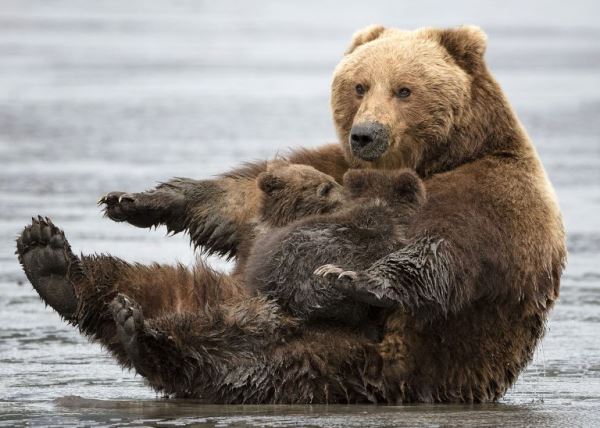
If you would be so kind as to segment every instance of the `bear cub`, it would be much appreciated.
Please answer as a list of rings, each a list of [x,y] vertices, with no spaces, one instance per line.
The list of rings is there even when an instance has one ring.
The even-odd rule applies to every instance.
[[[350,270],[366,269],[377,260],[401,248],[405,243],[405,228],[425,201],[425,187],[416,173],[408,169],[392,171],[372,170],[350,170],[343,176],[343,186],[327,175],[309,166],[293,164],[278,161],[257,177],[257,184],[264,194],[260,223],[256,226],[256,234],[245,264],[245,283],[254,294],[270,296],[292,315],[306,321],[320,322],[329,320],[364,328],[382,312],[365,304],[351,301],[330,285],[329,281],[312,274],[316,269],[329,262]]]

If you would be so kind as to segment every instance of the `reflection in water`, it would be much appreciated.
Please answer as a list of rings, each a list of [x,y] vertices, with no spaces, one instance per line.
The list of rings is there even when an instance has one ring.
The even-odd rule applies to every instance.
[[[600,425],[600,264],[600,227],[597,220],[600,202],[600,93],[598,28],[596,4],[588,2],[589,13],[575,13],[568,3],[554,3],[541,18],[536,7],[508,0],[506,12],[481,9],[477,2],[457,0],[452,8],[460,17],[423,2],[409,5],[405,2],[357,5],[351,11],[340,1],[316,14],[311,4],[261,1],[248,6],[239,2],[191,3],[171,1],[149,4],[108,0],[99,6],[89,3],[83,8],[73,0],[48,3],[42,0],[31,0],[2,9],[0,32],[0,296],[0,425],[10,426],[28,421],[38,425],[160,426],[191,425],[236,426],[499,425]],[[174,176],[206,177],[226,170],[242,161],[269,157],[290,146],[315,145],[335,139],[328,104],[329,77],[352,32],[363,24],[389,22],[409,28],[425,25],[453,25],[459,22],[480,23],[490,35],[487,58],[535,142],[559,195],[569,236],[569,265],[563,280],[562,296],[550,320],[548,333],[531,366],[500,404],[475,406],[211,406],[192,401],[162,400],[144,385],[141,378],[119,368],[97,345],[91,344],[42,305],[15,262],[13,238],[33,214],[49,215],[66,231],[77,252],[107,252],[130,260],[192,263],[194,256],[185,237],[166,238],[163,231],[150,232],[102,219],[94,201],[109,190],[141,190]],[[228,268],[223,260],[212,260],[218,267]]]
[[[422,405],[389,406],[261,405],[232,405],[228,406],[208,405],[192,400],[181,400],[115,401],[87,399],[75,396],[68,396],[53,401],[52,416],[47,416],[41,410],[36,421],[41,424],[50,423],[59,416],[64,420],[75,414],[82,424],[97,425],[173,426],[192,425],[226,426],[294,426],[337,427],[449,425],[496,426],[500,424],[512,426],[533,426],[569,425],[575,416],[582,422],[593,422],[592,418],[587,419],[575,414],[576,410],[557,406],[492,404],[480,405]]]

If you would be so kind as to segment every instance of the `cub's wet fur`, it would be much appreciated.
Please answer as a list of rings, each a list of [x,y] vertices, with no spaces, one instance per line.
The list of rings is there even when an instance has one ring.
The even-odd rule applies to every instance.
[[[425,201],[425,189],[420,179],[408,169],[394,171],[364,170],[350,170],[343,177],[343,187],[312,167],[301,165],[283,166],[261,174],[257,179],[258,185],[265,193],[263,219],[245,266],[245,284],[257,295],[272,297],[294,316],[304,320],[327,319],[362,327],[369,327],[368,320],[376,318],[379,312],[366,304],[350,300],[332,286],[328,281],[313,274],[315,270],[327,262],[333,262],[348,269],[365,269],[380,258],[402,247],[405,242],[405,227]],[[282,223],[270,219],[289,218],[285,212],[302,213],[302,218],[281,227],[272,227]],[[317,215],[307,215],[318,211],[330,213]]]

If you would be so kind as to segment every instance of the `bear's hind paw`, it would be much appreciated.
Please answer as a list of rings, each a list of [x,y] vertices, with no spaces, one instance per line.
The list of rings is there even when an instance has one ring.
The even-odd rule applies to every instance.
[[[40,217],[32,219],[32,224],[25,227],[17,241],[17,249],[16,253],[26,275],[29,280],[42,299],[66,319],[73,323],[78,304],[73,282],[81,280],[84,276],[80,260],[73,254],[62,230],[55,226],[50,219]]]
[[[142,311],[138,304],[123,294],[118,294],[109,305],[116,325],[117,336],[125,350],[132,364],[141,375],[144,375],[141,365],[141,355],[139,341],[138,343],[139,336],[144,327],[144,319]]]

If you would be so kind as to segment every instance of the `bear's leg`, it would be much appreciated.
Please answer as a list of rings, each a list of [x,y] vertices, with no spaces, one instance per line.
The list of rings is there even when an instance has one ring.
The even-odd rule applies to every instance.
[[[240,182],[231,179],[211,180],[196,180],[184,178],[176,178],[160,185],[149,191],[137,193],[111,192],[101,197],[98,203],[104,206],[105,215],[115,221],[121,222],[125,221],[139,227],[148,227],[164,225],[171,234],[187,231],[195,246],[204,246],[207,252],[231,257],[237,255],[239,247],[252,235],[253,225],[245,216],[251,216],[258,208],[260,193],[256,188],[253,178]],[[241,192],[234,201],[227,193],[230,186],[237,187]],[[240,211],[237,216],[245,217],[243,221],[230,219],[233,211],[251,210],[248,215]],[[232,206],[224,207],[222,211],[215,208],[225,204],[226,199]]]
[[[162,392],[179,396],[195,396],[193,388],[199,381],[205,393],[219,383],[219,376],[226,375],[235,366],[238,359],[255,358],[269,344],[293,335],[299,326],[297,320],[284,316],[276,304],[261,297],[234,298],[223,304],[218,304],[195,311],[173,312],[151,319],[145,318],[142,308],[131,298],[119,293],[110,305],[116,328],[116,335],[128,357],[126,366],[135,368],[138,373],[146,377],[151,386]]]
[[[117,258],[97,255],[77,257],[72,252],[63,232],[46,219],[38,218],[26,227],[17,241],[17,254],[27,276],[42,299],[90,338],[101,343],[111,351],[122,364],[129,365],[128,357],[116,335],[115,323],[109,305],[120,291],[134,299],[142,307],[146,318],[158,317],[167,313],[183,311],[195,311],[221,300],[245,293],[232,277],[215,272],[199,262],[192,273],[183,266],[168,266],[155,264],[148,266],[127,263]]]
[[[246,164],[215,179],[209,180],[194,180],[186,178],[177,178],[162,184],[147,192],[136,193],[112,192],[100,198],[99,204],[104,205],[107,216],[116,221],[125,221],[140,227],[164,225],[173,233],[187,231],[194,245],[203,247],[204,251],[229,257],[236,256],[240,245],[253,230],[253,224],[261,208],[262,192],[256,185],[255,178],[267,169],[266,161]],[[349,167],[344,155],[342,148],[339,144],[331,144],[314,149],[301,149],[293,152],[286,158],[292,163],[310,165],[342,182],[342,177]]]
[[[380,402],[387,401],[383,379],[383,361],[376,345],[350,330],[314,326],[310,331],[302,331],[296,320],[286,317],[273,302],[262,298],[249,298],[209,308],[201,312],[172,313],[155,319],[145,319],[138,305],[130,298],[119,294],[111,305],[119,337],[128,353],[135,369],[146,377],[151,386],[167,395],[198,398],[214,403],[312,403]]]

